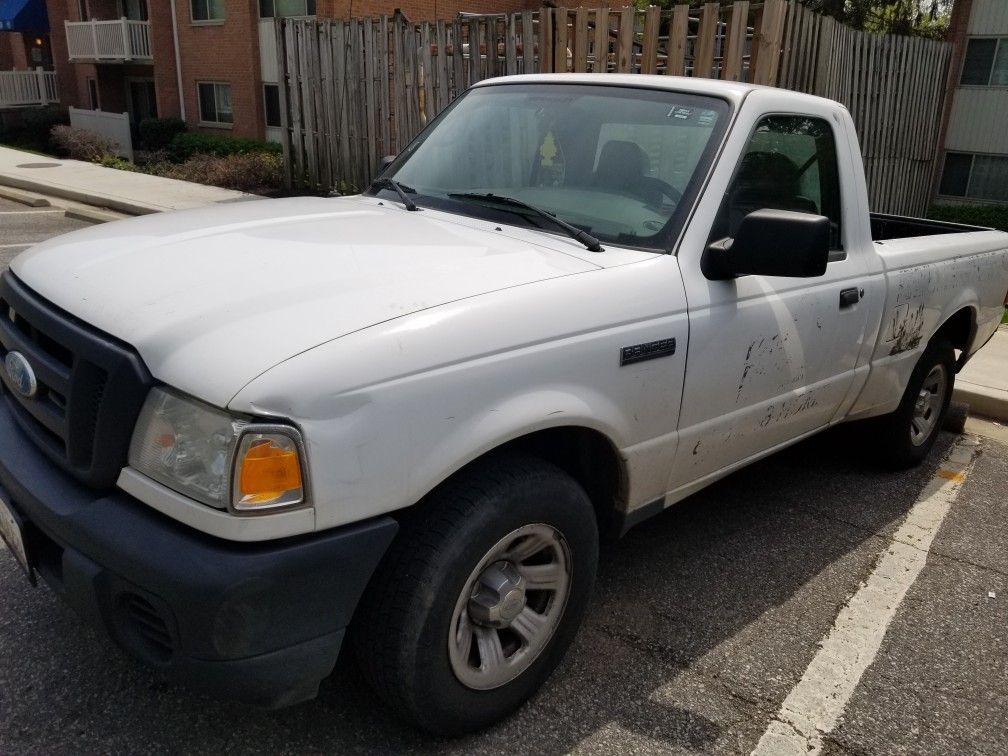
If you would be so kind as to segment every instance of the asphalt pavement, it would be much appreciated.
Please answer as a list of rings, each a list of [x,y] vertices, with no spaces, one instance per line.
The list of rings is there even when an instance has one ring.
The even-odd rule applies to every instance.
[[[278,713],[255,711],[164,682],[84,624],[45,587],[31,588],[9,554],[0,548],[0,754],[233,753],[655,754],[676,753],[748,754],[753,750],[815,658],[841,613],[893,545],[893,535],[935,481],[950,476],[945,461],[958,438],[943,432],[931,457],[917,469],[896,473],[881,470],[864,454],[857,428],[843,427],[754,464],[638,527],[602,552],[598,581],[585,624],[566,660],[542,691],[513,717],[487,731],[459,740],[440,740],[417,733],[391,717],[344,658],[316,700]],[[821,747],[828,755],[1008,753],[1008,450],[1002,428],[988,425],[971,468],[928,550],[925,566],[897,606],[878,648]],[[22,234],[58,233],[56,216],[36,216]],[[0,245],[11,243],[6,217],[0,216]]]
[[[56,207],[31,207],[12,201],[0,198],[0,267],[5,269],[16,255],[31,245],[57,235],[91,225],[87,222],[66,217],[64,209]]]

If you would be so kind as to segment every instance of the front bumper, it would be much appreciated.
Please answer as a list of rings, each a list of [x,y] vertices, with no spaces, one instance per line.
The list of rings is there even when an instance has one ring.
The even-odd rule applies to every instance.
[[[0,398],[0,493],[24,521],[25,537],[35,570],[84,618],[105,629],[113,640],[137,658],[163,671],[168,677],[197,685],[224,697],[273,708],[311,698],[336,663],[346,626],[373,572],[399,527],[388,516],[315,535],[251,544],[231,542],[209,537],[169,519],[120,491],[99,492],[82,485],[46,458],[19,428],[4,398]]]

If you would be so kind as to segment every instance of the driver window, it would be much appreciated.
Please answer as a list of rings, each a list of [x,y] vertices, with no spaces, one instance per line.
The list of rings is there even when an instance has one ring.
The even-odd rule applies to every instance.
[[[757,209],[779,209],[827,216],[831,223],[831,249],[841,249],[841,205],[836,146],[832,130],[826,120],[805,116],[768,116],[760,121],[739,164],[719,214],[712,239],[734,236],[743,218]]]

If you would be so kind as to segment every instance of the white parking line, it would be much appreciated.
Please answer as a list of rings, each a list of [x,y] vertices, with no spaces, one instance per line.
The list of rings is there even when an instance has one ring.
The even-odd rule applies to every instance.
[[[21,248],[26,248],[38,242],[29,242],[31,243],[15,244],[0,244],[0,249]]]
[[[899,605],[925,565],[932,542],[958,493],[971,465],[978,440],[965,435],[956,444],[880,556],[872,573],[839,613],[831,630],[820,643],[820,648],[802,678],[787,697],[753,752],[753,756],[813,756],[821,751],[824,736],[833,730],[864,673],[874,660]]]

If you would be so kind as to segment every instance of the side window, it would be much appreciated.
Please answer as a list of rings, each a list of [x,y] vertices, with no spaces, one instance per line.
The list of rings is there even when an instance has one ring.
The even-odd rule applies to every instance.
[[[780,209],[826,216],[831,222],[831,247],[836,249],[841,247],[841,199],[835,138],[829,124],[823,119],[804,116],[779,115],[767,117],[760,121],[739,164],[717,219],[712,239],[734,236],[743,218],[751,212],[761,209]]]

